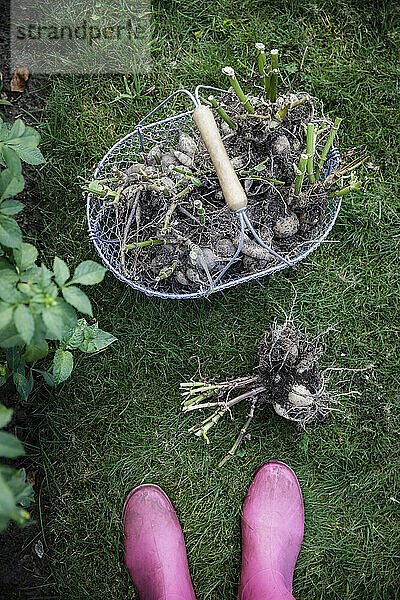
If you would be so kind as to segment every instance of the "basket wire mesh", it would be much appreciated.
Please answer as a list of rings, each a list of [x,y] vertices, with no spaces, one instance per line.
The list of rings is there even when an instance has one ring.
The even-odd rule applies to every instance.
[[[335,222],[341,206],[341,198],[335,196],[329,199],[325,209],[324,217],[318,227],[309,232],[306,240],[286,255],[287,262],[282,261],[263,270],[241,276],[227,274],[210,290],[209,286],[194,292],[172,293],[147,287],[125,276],[122,270],[120,259],[120,242],[117,238],[115,216],[112,205],[103,201],[101,197],[88,193],[86,207],[89,235],[104,265],[121,281],[149,296],[154,296],[166,299],[182,299],[199,298],[272,273],[284,269],[301,261],[319,246],[327,237]],[[134,130],[112,146],[97,166],[93,175],[93,179],[107,179],[113,176],[115,167],[123,171],[140,158],[143,152],[147,152],[157,144],[163,152],[178,148],[179,135],[183,131],[197,140],[200,136],[192,117],[193,109],[153,122],[148,122],[150,117],[161,112],[179,94],[186,95],[195,105],[199,104],[199,89],[205,89],[220,93],[226,90],[205,86],[198,86],[194,95],[186,90],[178,90],[166,99],[137,124]],[[325,162],[323,175],[324,179],[338,167],[340,157],[338,149],[332,147]]]

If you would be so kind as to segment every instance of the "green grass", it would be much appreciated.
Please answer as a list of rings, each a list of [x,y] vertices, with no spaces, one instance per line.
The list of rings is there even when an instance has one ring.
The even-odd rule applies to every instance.
[[[111,275],[91,295],[100,326],[116,335],[119,341],[101,355],[80,358],[73,378],[52,392],[39,391],[36,395],[39,446],[36,452],[47,476],[41,501],[51,508],[44,534],[46,550],[52,558],[55,596],[63,600],[135,598],[134,590],[122,561],[120,512],[127,493],[144,481],[160,484],[171,498],[183,526],[196,593],[199,599],[234,600],[240,573],[240,509],[256,466],[271,458],[283,460],[296,470],[303,492],[306,512],[305,538],[295,572],[294,594],[303,600],[332,598],[392,600],[398,596],[400,527],[398,378],[396,371],[399,325],[399,206],[398,15],[396,3],[325,1],[223,2],[154,2],[153,72],[145,76],[127,77],[136,97],[131,101],[109,104],[123,88],[122,77],[52,77],[47,82],[48,111],[43,126],[43,149],[48,159],[41,184],[43,214],[48,225],[40,240],[43,256],[55,253],[72,263],[95,256],[86,232],[85,212],[78,177],[89,174],[104,152],[165,96],[181,86],[191,89],[198,83],[224,85],[221,67],[229,63],[242,75],[254,59],[254,42],[282,49],[284,66],[295,67],[308,45],[302,88],[322,98],[330,115],[343,117],[342,147],[366,145],[372,162],[381,166],[366,194],[347,197],[331,237],[335,243],[325,244],[293,270],[213,296],[208,300],[169,302],[148,298],[118,283]],[[221,422],[212,435],[210,447],[185,433],[196,417],[180,414],[179,382],[195,375],[200,363],[202,375],[227,377],[247,374],[253,366],[259,337],[272,321],[290,309],[293,298],[292,282],[298,294],[295,312],[297,325],[315,333],[332,326],[323,365],[366,371],[332,371],[331,386],[340,392],[359,391],[359,395],[343,396],[341,409],[326,426],[315,426],[304,432],[266,410],[253,425],[245,453],[218,470],[215,466],[233,442],[245,417],[246,407],[237,407],[234,421]]]

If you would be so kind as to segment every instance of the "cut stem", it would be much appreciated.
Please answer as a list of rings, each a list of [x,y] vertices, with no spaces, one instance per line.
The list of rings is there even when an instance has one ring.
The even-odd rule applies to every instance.
[[[266,75],[266,71],[267,63],[266,65],[265,45],[261,43],[256,43],[255,46],[259,53],[257,57],[257,62],[262,84],[268,97],[270,85],[270,78]]]
[[[189,429],[188,433],[193,433],[198,437],[204,437],[204,438],[208,444],[209,440],[207,434],[210,428],[217,424],[218,422],[228,409],[226,408],[221,408],[214,412],[211,416],[206,419],[201,423]]]
[[[205,224],[205,211],[202,203],[200,199],[196,199],[194,202],[194,206],[196,210],[198,218],[200,222],[200,229],[203,229]]]
[[[271,59],[271,70],[270,81],[269,98],[272,103],[275,103],[277,98],[277,91],[278,69],[278,58],[279,52],[276,48],[270,51]]]
[[[225,75],[227,75],[236,94],[246,110],[250,114],[254,114],[255,111],[250,101],[243,91],[235,75],[234,69],[230,67],[224,67],[221,72]]]
[[[314,171],[314,160],[316,140],[316,134],[315,127],[313,123],[308,123],[307,126],[307,154],[308,156],[306,168],[307,173],[310,184],[315,183],[316,177]]]
[[[236,125],[233,121],[227,114],[224,109],[220,106],[214,96],[210,95],[208,99],[212,106],[223,120],[227,123],[232,130],[236,130]]]
[[[340,197],[345,195],[353,191],[360,190],[362,185],[360,180],[355,182],[351,183],[347,186],[340,189],[331,193],[328,198],[336,197]]]
[[[171,276],[175,269],[177,265],[177,262],[174,262],[170,267],[161,271],[160,271],[159,275],[155,278],[156,283],[160,282],[162,280]]]
[[[287,105],[282,108],[274,115],[275,119],[277,119],[278,123],[278,125],[281,124],[285,117],[286,117],[289,110],[304,103],[307,99],[307,96],[305,96],[292,103],[287,104]],[[275,127],[270,127],[273,128]]]
[[[298,197],[299,196],[301,192],[305,174],[308,157],[308,155],[306,154],[301,154],[298,168],[296,174],[295,184],[294,195]]]
[[[316,172],[317,180],[320,174],[323,170],[326,159],[335,137],[342,121],[338,116],[335,120],[334,124],[320,156]]]

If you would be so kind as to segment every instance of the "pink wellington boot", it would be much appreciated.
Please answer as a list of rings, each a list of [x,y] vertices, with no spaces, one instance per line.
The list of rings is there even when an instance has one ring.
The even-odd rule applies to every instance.
[[[173,507],[167,495],[156,485],[146,484],[135,488],[129,495],[125,503],[123,513],[124,541],[125,552],[124,557],[125,563],[142,600],[195,600],[194,593],[189,572],[184,539],[181,527]]]
[[[286,464],[276,461],[272,461],[261,466],[258,470],[245,498],[242,516],[242,566],[239,590],[239,600],[295,600],[291,593],[294,568],[301,546],[304,530],[304,511],[301,490],[295,474]]]

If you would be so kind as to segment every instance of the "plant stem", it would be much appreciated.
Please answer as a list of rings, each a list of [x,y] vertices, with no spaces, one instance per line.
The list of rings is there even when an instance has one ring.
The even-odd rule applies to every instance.
[[[223,74],[227,75],[229,77],[232,86],[236,94],[246,110],[250,114],[254,114],[255,110],[247,97],[244,93],[235,75],[234,69],[230,67],[224,67],[222,70]]]
[[[277,96],[277,90],[278,68],[278,58],[279,52],[276,48],[270,51],[271,59],[271,70],[270,81],[269,98],[272,103],[276,102]]]
[[[336,197],[340,197],[345,195],[351,192],[351,191],[360,190],[361,188],[361,181],[358,181],[351,183],[347,186],[342,188],[337,191],[332,192],[329,196],[329,198]]]
[[[170,165],[169,170],[177,173],[182,174],[188,179],[195,185],[199,187],[201,185],[201,181],[196,177],[193,174],[193,173],[182,168],[178,167],[174,165]],[[189,191],[191,189],[187,187],[174,197],[176,198],[180,197]]]
[[[155,279],[156,283],[160,282],[162,280],[171,276],[175,269],[177,265],[177,264],[175,261],[169,268],[165,269],[162,272],[161,270],[159,274]]]
[[[168,229],[172,215],[176,208],[177,204],[176,200],[173,200],[168,208],[168,209],[165,215],[163,225],[160,231],[160,236],[164,236]]]
[[[209,440],[207,436],[207,433],[211,427],[217,424],[220,419],[225,413],[227,409],[225,407],[214,412],[211,416],[206,419],[200,424],[196,425],[190,429],[189,429],[188,433],[194,433],[198,437],[203,436],[206,440],[209,444]]]
[[[292,103],[290,103],[285,106],[278,111],[274,116],[277,120],[279,125],[282,121],[283,121],[287,114],[289,110],[304,103],[307,99],[306,95],[298,100]]]
[[[208,402],[201,404],[192,404],[183,408],[181,412],[190,412],[196,410],[207,408],[213,408],[226,406],[226,402],[221,401],[219,402]]]
[[[315,127],[313,123],[307,123],[307,154],[308,156],[306,168],[310,184],[315,183],[316,179],[314,171],[314,160],[315,150],[316,136]]]
[[[261,77],[262,84],[267,95],[268,96],[270,84],[270,80],[268,76],[266,76],[266,64],[265,45],[261,43],[256,43],[255,46],[259,53],[257,57],[257,61],[258,67]]]
[[[256,388],[238,396],[227,402],[226,407],[230,408],[235,405],[248,398],[256,396],[266,390],[264,386],[259,386],[261,387]]]
[[[250,411],[249,411],[247,419],[239,434],[239,435],[234,444],[225,457],[220,462],[217,467],[221,467],[233,457],[237,449],[241,443],[254,416],[254,412],[256,404],[256,399],[254,399],[251,405]]]
[[[136,242],[129,244],[124,247],[124,250],[130,250],[144,247],[149,246],[164,245],[173,243],[173,240],[168,239],[164,240],[155,239],[152,239],[143,241],[139,242]]]
[[[212,106],[220,116],[229,126],[232,130],[236,130],[236,125],[233,121],[227,114],[224,109],[220,106],[214,96],[210,95],[208,99]]]
[[[298,168],[296,174],[294,194],[295,196],[299,196],[301,192],[302,187],[306,170],[307,161],[308,159],[308,155],[306,154],[301,154]]]
[[[205,224],[205,213],[203,205],[200,199],[196,199],[194,202],[194,206],[196,210],[200,224],[200,229],[203,229]]]
[[[326,161],[328,153],[331,147],[338,130],[342,121],[342,118],[337,117],[332,128],[328,138],[326,142],[322,152],[317,166],[316,175],[318,180],[320,174],[323,170],[325,161]]]

